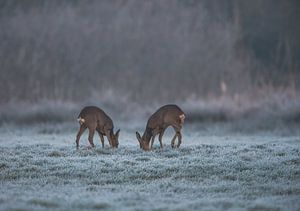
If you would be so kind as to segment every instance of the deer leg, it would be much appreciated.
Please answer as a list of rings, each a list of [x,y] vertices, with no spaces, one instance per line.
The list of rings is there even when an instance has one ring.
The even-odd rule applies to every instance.
[[[164,129],[160,132],[159,136],[160,148],[163,148],[162,139],[162,137],[165,131],[165,129]]]
[[[178,142],[177,147],[178,147],[180,146],[182,137],[181,134],[180,129],[181,131],[181,127],[177,125],[172,125],[176,133],[173,138],[171,144],[173,149],[175,146],[175,141],[177,136],[178,138]]]
[[[150,149],[154,148],[153,147],[153,145],[155,138],[156,135],[153,135],[151,141],[151,145]]]
[[[103,149],[104,147],[104,139],[103,134],[99,131],[97,131],[99,135],[101,141],[102,147]]]
[[[83,125],[81,125],[77,134],[76,139],[76,147],[78,150],[79,146],[79,141],[81,136],[85,130],[87,128]]]
[[[160,129],[158,128],[157,128],[153,130],[152,133],[151,146],[150,148],[152,149],[153,145],[156,135],[160,133]]]
[[[181,139],[182,141],[182,135],[180,131],[178,131],[177,134],[178,139],[178,143],[177,148],[179,148],[179,147],[182,142]]]
[[[92,147],[96,147],[95,146],[93,142],[93,138],[95,130],[94,128],[89,128],[89,134],[88,138],[89,142]]]
[[[105,134],[111,147],[113,146],[111,141],[110,130],[107,129],[103,131],[105,131]]]
[[[177,132],[172,139],[171,142],[171,147],[174,148],[175,146],[175,140],[177,136]]]

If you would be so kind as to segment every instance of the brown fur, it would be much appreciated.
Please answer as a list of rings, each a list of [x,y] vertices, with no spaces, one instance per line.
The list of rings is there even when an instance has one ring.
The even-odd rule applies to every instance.
[[[79,148],[79,142],[80,138],[84,131],[85,131],[87,127],[89,131],[89,135],[88,139],[91,146],[94,147],[93,138],[95,131],[97,131],[99,135],[102,145],[103,148],[104,146],[104,137],[102,136],[106,136],[108,140],[111,147],[116,148],[118,147],[119,141],[118,143],[119,130],[118,130],[115,135],[113,131],[114,127],[113,123],[111,119],[104,111],[97,107],[93,106],[89,106],[82,109],[78,117],[78,119],[80,126],[79,130],[76,137],[76,147]]]
[[[176,133],[173,138],[171,142],[171,145],[174,149],[175,145],[175,141],[177,137],[178,143],[176,147],[180,147],[182,137],[181,133],[181,129],[183,125],[185,117],[185,115],[183,111],[176,105],[165,105],[158,109],[155,113],[151,115],[147,123],[145,131],[142,138],[138,132],[136,132],[136,136],[140,144],[140,148],[144,149],[145,150],[149,150],[152,148],[154,140],[156,135],[159,134],[159,137],[160,147],[163,148],[162,141],[162,137],[166,128],[169,126],[173,127]],[[149,146],[150,142],[151,139],[151,146]]]

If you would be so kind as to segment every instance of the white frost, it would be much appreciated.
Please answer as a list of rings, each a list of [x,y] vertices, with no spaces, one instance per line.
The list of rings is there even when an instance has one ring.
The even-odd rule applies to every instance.
[[[79,151],[75,149],[75,137],[77,126],[59,126],[40,125],[36,127],[23,129],[19,128],[2,127],[0,141],[0,179],[1,183],[0,196],[0,209],[57,209],[68,210],[73,209],[82,210],[90,209],[121,210],[152,210],[156,209],[165,210],[215,210],[235,209],[266,210],[300,210],[300,137],[295,135],[284,136],[265,134],[256,135],[236,134],[221,134],[204,133],[197,129],[184,130],[182,147],[178,149],[171,149],[170,142],[173,130],[169,130],[163,139],[164,149],[160,151],[158,141],[155,142],[155,150],[150,152],[143,152],[139,148],[133,129],[122,129],[120,136],[120,144],[119,149],[115,150],[110,149],[106,140],[106,147],[102,150],[98,135],[94,137],[96,149],[87,149],[88,142],[86,132],[82,138]]]

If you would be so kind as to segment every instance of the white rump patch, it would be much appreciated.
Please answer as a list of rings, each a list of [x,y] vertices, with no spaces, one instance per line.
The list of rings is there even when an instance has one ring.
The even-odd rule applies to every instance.
[[[181,126],[182,126],[184,122],[185,116],[186,115],[183,114],[179,115],[180,121]]]
[[[77,119],[80,124],[83,125],[81,124],[85,123],[85,119],[84,119],[80,117]]]

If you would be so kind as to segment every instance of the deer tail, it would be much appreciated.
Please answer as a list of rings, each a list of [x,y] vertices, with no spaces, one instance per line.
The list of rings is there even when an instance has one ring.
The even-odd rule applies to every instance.
[[[180,121],[181,126],[184,122],[185,116],[185,114],[182,114],[179,116],[180,120]]]
[[[77,120],[80,124],[81,125],[85,123],[85,119],[84,119],[79,116]]]

